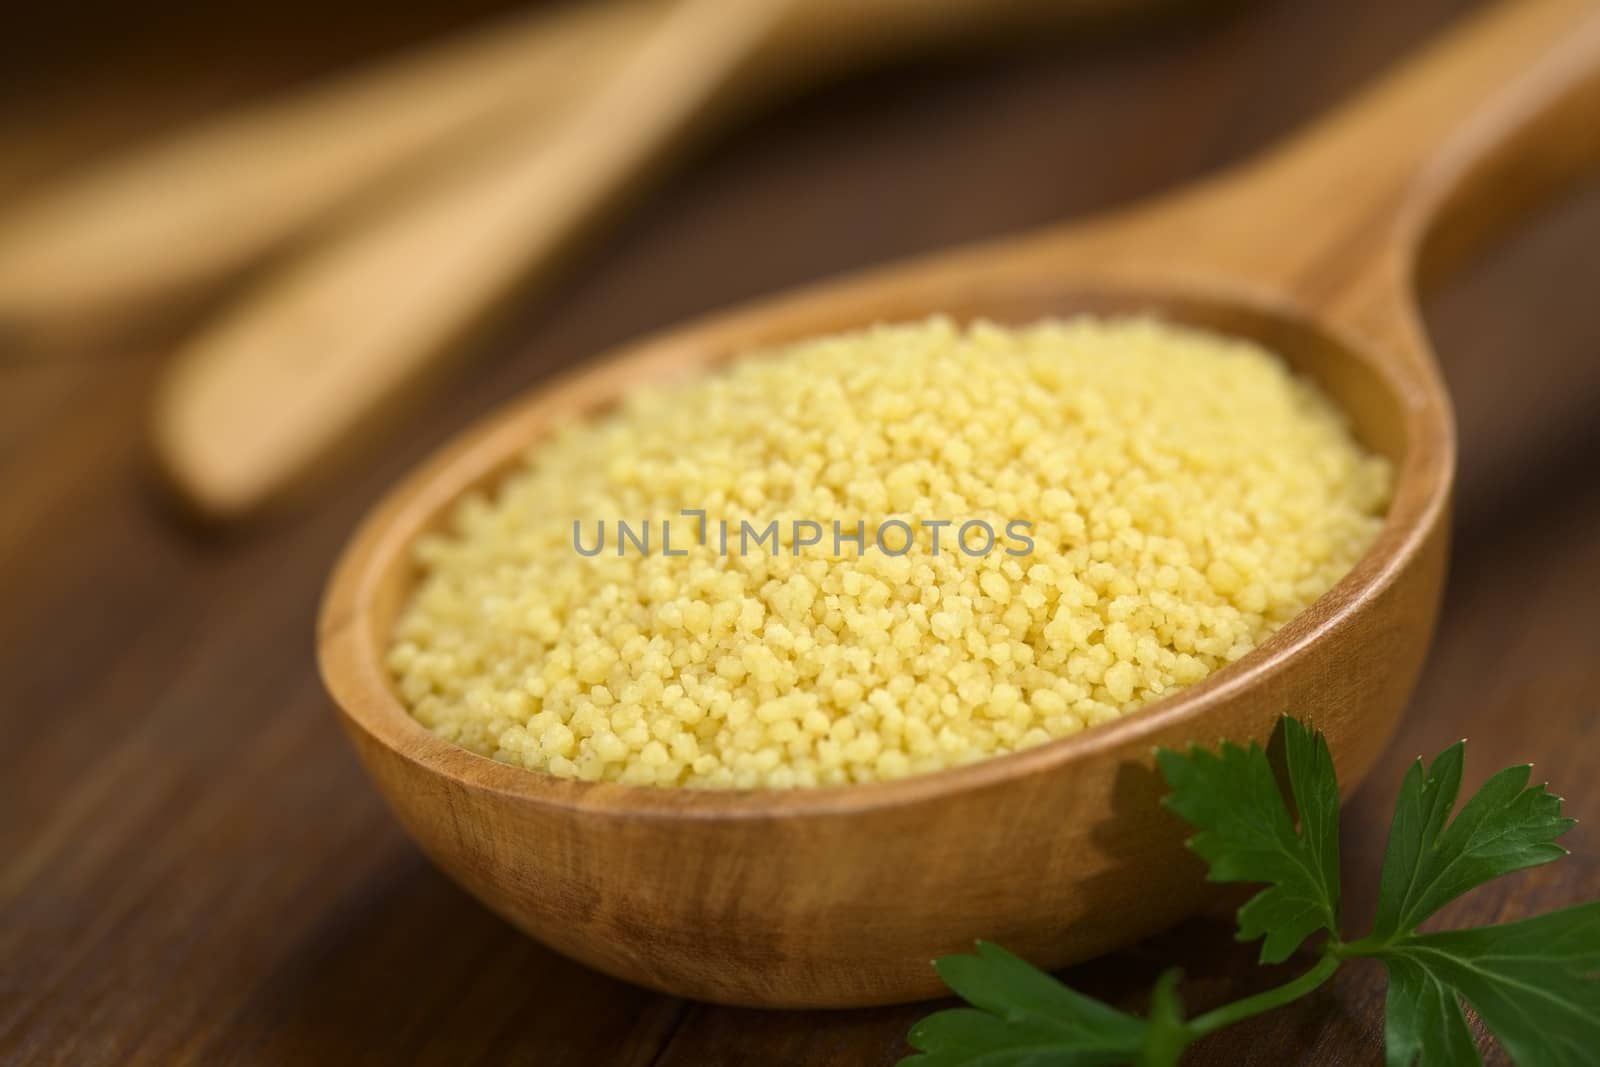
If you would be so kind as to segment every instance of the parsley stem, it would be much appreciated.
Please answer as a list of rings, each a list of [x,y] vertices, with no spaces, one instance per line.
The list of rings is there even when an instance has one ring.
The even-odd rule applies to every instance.
[[[1226,1005],[1193,1018],[1186,1023],[1186,1029],[1197,1039],[1244,1019],[1278,1008],[1304,996],[1322,984],[1335,973],[1342,960],[1329,953],[1321,959],[1315,967],[1288,983]]]
[[[1335,942],[1330,944],[1329,951],[1342,959],[1347,959],[1380,955],[1389,945],[1388,940],[1380,940],[1375,934],[1364,938],[1350,942]]]

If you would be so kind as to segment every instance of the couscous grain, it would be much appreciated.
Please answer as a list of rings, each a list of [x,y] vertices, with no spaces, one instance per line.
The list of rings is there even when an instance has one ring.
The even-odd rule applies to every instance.
[[[397,624],[388,661],[404,704],[435,733],[487,756],[566,777],[665,786],[793,788],[899,778],[1035,745],[1120,717],[1242,656],[1337,581],[1372,542],[1389,496],[1389,464],[1359,447],[1333,404],[1258,345],[1146,318],[1053,320],[1017,329],[936,319],[805,341],[692,382],[638,389],[612,415],[567,425],[535,448],[493,495],[462,500],[450,531],[418,542],[419,585]]]

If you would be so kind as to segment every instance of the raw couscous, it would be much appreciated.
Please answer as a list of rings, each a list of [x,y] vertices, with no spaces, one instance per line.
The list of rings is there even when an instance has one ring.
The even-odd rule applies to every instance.
[[[434,733],[487,756],[565,777],[663,786],[792,788],[900,778],[1040,744],[1122,716],[1241,657],[1341,578],[1372,542],[1389,498],[1389,464],[1360,447],[1334,404],[1257,344],[1150,319],[1086,317],[1013,328],[936,319],[802,341],[694,381],[637,389],[611,415],[563,425],[494,490],[459,503],[450,530],[418,542],[419,584],[395,628],[388,660],[402,701]],[[775,537],[739,544],[743,525]]]

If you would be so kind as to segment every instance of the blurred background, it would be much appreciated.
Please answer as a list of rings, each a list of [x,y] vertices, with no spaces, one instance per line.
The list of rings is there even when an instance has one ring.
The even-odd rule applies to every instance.
[[[264,244],[153,293],[83,289],[114,257],[96,247],[64,265],[14,252],[53,226],[84,218],[107,178],[203,125],[259,116],[288,98],[314,109],[326,86],[472,38],[483,42],[619,2],[252,4],[86,1],[7,10],[0,45],[0,747],[0,1059],[9,1062],[166,1062],[893,1063],[921,1006],[809,1017],[693,1006],[622,985],[561,959],[503,925],[425,864],[381,807],[340,738],[316,677],[311,644],[319,588],[343,539],[388,484],[477,416],[585,356],[687,317],[876,263],[1086,216],[1213,172],[1305,124],[1467,11],[1473,0],[1003,0],[975,22],[918,36],[903,21],[910,0],[875,0],[859,46],[840,47],[843,22],[806,22],[816,41],[753,75],[730,57],[771,28],[751,21],[719,51],[698,51],[711,36],[682,32],[617,121],[639,135],[598,165],[537,257],[513,240],[502,252],[503,291],[464,301],[434,347],[454,368],[371,401],[388,413],[323,441],[329,460],[262,509],[230,507],[228,471],[186,467],[178,452],[253,414],[222,402],[162,437],[174,394],[205,407],[210,386],[174,385],[175,366],[205,364],[224,323],[274,321],[264,297],[328,246],[422,217],[430,189],[463,187],[455,162],[528,141],[514,91],[467,147],[418,151]],[[1582,792],[1600,665],[1592,623],[1600,606],[1600,312],[1600,188],[1591,182],[1426,298],[1427,319],[1458,405],[1462,443],[1454,572],[1439,640],[1406,728],[1346,817],[1348,884],[1376,886],[1384,816],[1405,761],[1466,734],[1483,743],[1475,770],[1533,759],[1584,822],[1567,841],[1577,856],[1456,904],[1462,921],[1504,918],[1568,902],[1600,881],[1600,801]],[[1378,1062],[1381,979],[1343,971],[1326,993],[1222,1035],[1194,1052],[1195,1063]],[[1170,960],[1189,969],[1198,1009],[1270,980],[1218,922],[1201,921],[1068,975],[1099,996],[1131,998]],[[622,35],[559,79],[575,109],[635,60],[645,34]],[[238,214],[205,217],[184,241],[144,243],[128,277],[146,280],[199,234],[233,237],[272,212],[246,204]],[[115,217],[151,220],[204,195],[193,187],[132,186]],[[708,76],[675,113],[659,70]],[[395,274],[381,274],[369,317],[399,316]],[[284,385],[229,350],[257,397]],[[536,197],[514,181],[505,202],[513,217]],[[201,160],[202,183],[222,187],[227,168]]]

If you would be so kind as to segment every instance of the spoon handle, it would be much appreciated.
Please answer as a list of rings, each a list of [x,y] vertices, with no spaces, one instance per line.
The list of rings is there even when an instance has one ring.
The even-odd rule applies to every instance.
[[[467,152],[356,225],[336,231],[276,272],[183,347],[158,390],[154,430],[158,457],[173,484],[203,513],[219,518],[244,515],[281,496],[359,444],[350,438],[419,386],[492,306],[537,277],[581,228],[696,124],[749,99],[876,55],[949,41],[1055,29],[1099,12],[1132,13],[1171,0],[742,0],[684,0],[661,10],[622,65],[612,64],[558,115],[499,124],[497,140]]]
[[[202,331],[179,352],[157,396],[155,440],[164,467],[189,499],[214,518],[252,511],[293,486],[402,394],[415,390],[497,298],[503,300],[524,280],[528,264],[545,265],[596,207],[705,110],[794,0],[686,0],[663,21],[615,75],[550,131],[533,125],[438,178],[416,202],[372,225],[333,236],[265,282],[212,327]]]
[[[237,269],[361,193],[394,168],[516,116],[518,122],[534,122],[576,100],[661,18],[660,4],[595,1],[552,13],[541,8],[445,43],[223,118],[96,169],[17,204],[0,221],[0,318],[35,321],[122,308],[184,289]]]
[[[1228,227],[1225,253],[1245,272],[1288,284],[1292,293],[1310,305],[1357,322],[1364,313],[1392,316],[1397,306],[1409,307],[1419,267],[1424,283],[1542,200],[1600,166],[1600,4],[1592,0],[1505,0],[1466,22],[1346,106],[1243,172],[1179,206],[1197,220],[1206,211]]]
[[[0,321],[40,322],[132,308],[237,272],[422,159],[534,124],[550,125],[596,87],[667,16],[676,0],[572,0],[552,11],[547,4],[445,42],[201,124],[23,199],[0,215]],[[826,72],[884,55],[952,41],[1048,30],[1099,15],[1139,11],[1177,0],[809,0],[792,8],[762,54],[763,83],[800,84]]]

